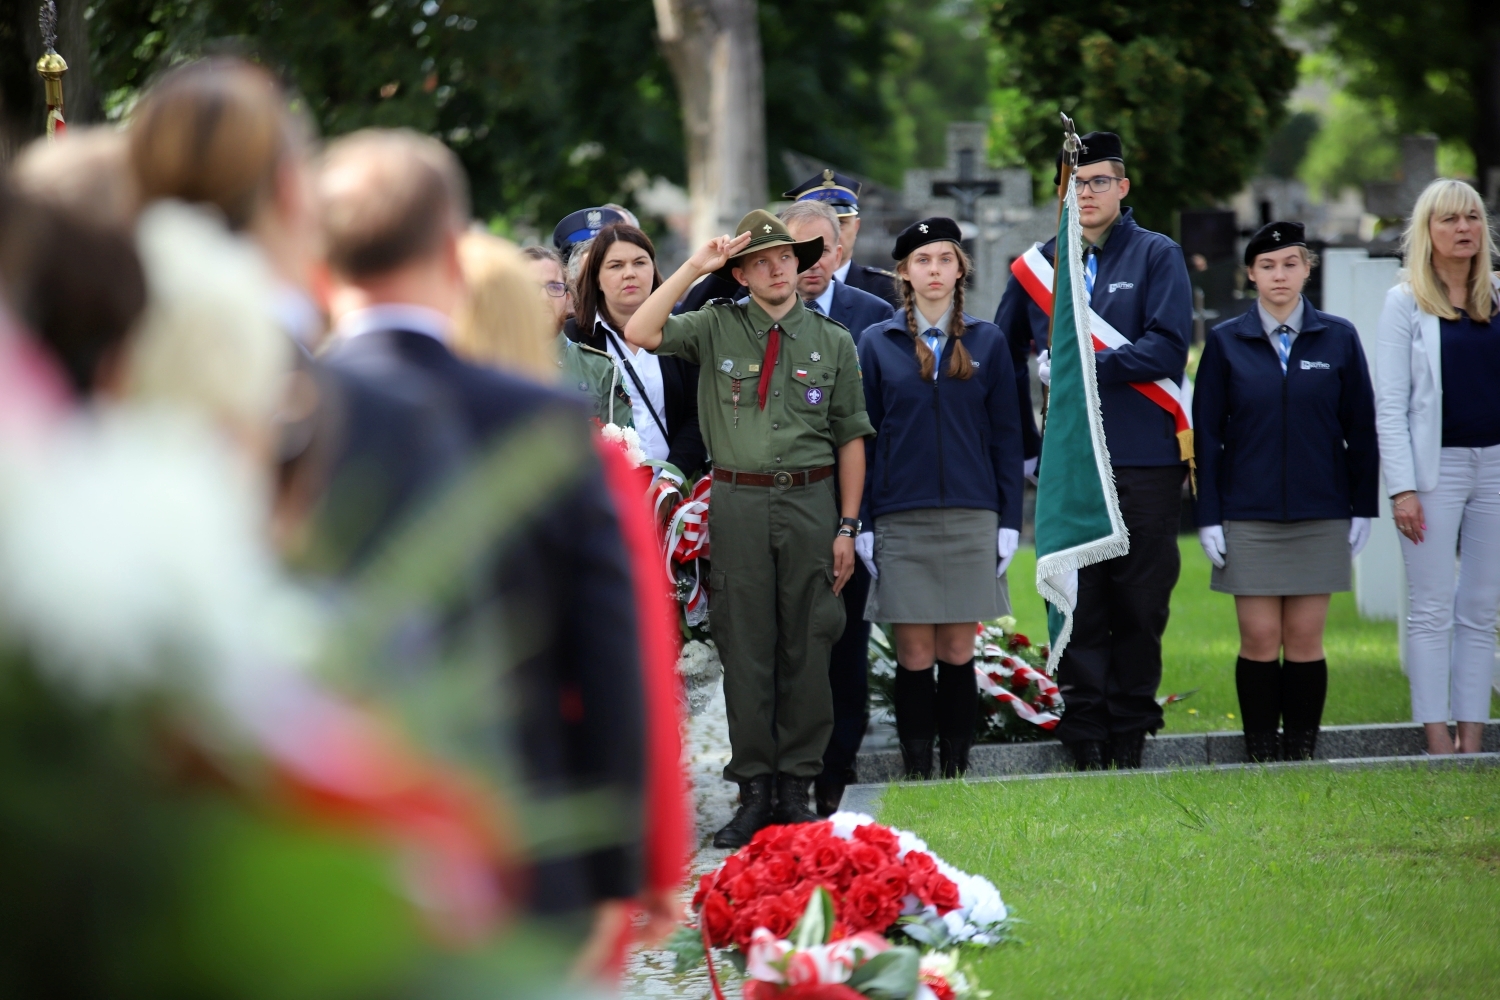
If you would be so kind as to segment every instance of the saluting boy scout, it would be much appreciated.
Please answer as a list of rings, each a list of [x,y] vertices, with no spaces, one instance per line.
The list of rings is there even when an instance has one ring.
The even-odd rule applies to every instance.
[[[831,647],[843,630],[846,615],[839,594],[852,573],[865,466],[863,438],[875,434],[865,410],[854,340],[843,326],[802,306],[796,275],[820,259],[822,236],[798,244],[775,216],[757,209],[742,218],[735,237],[721,236],[707,243],[649,297],[626,325],[625,336],[635,345],[700,364],[699,415],[715,471],[709,511],[712,552],[711,606],[714,637],[722,660],[732,757],[724,777],[740,784],[741,805],[733,819],[714,836],[715,847],[741,847],[765,824],[814,821],[808,794],[821,766],[834,719],[827,668]],[[671,317],[672,306],[700,276],[716,272],[749,288],[748,300],[716,300],[698,311]],[[837,452],[837,492],[833,478]]]

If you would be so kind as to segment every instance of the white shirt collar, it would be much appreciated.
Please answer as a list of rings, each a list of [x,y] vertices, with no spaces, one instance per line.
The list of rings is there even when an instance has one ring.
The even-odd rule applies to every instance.
[[[941,315],[936,323],[928,323],[919,309],[917,312],[917,317],[920,322],[919,325],[926,324],[926,326],[921,329],[924,334],[929,330],[935,329],[946,337],[952,312],[952,307],[950,303],[950,307]]]
[[[350,312],[342,317],[335,330],[336,337],[349,339],[373,332],[389,330],[401,330],[423,334],[446,344],[451,334],[452,320],[434,309],[413,304],[397,303],[382,303]]]
[[[852,258],[844,263],[834,272],[834,278],[838,281],[847,283],[847,276],[852,266]]]
[[[1294,334],[1299,333],[1303,322],[1305,301],[1299,297],[1296,307],[1286,320],[1285,325],[1289,327]],[[1282,323],[1278,321],[1267,311],[1262,303],[1258,301],[1256,306],[1264,333],[1269,334],[1273,333]]]
[[[830,280],[824,292],[814,300],[822,310],[824,315],[831,316],[831,312],[835,291],[836,280]]]

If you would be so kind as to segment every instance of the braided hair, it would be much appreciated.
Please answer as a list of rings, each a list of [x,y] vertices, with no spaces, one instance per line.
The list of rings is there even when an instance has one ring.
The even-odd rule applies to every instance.
[[[966,279],[973,270],[973,262],[961,245],[949,242],[959,260],[960,272],[950,309],[947,334],[953,342],[953,349],[950,355],[947,376],[965,381],[973,375],[972,359],[962,341],[965,328],[963,317]],[[913,340],[921,377],[924,381],[932,379],[937,360],[933,352],[920,335],[916,318],[917,308],[913,284],[902,272],[908,267],[910,255],[896,266],[895,287],[902,300],[908,332]]]

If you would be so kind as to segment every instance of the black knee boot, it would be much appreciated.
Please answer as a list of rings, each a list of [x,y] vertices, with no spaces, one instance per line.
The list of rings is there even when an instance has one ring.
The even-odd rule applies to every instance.
[[[942,777],[951,778],[960,776],[967,771],[969,752],[973,743],[979,705],[978,691],[972,658],[963,664],[954,664],[939,660],[937,684],[937,721]]]
[[[1280,672],[1280,694],[1283,728],[1282,740],[1283,760],[1311,760],[1314,754],[1327,690],[1327,659],[1307,662],[1284,662]]]
[[[896,724],[904,765],[904,777],[924,780],[932,778],[933,742],[936,726],[935,706],[936,702],[936,687],[933,669],[911,670],[898,665],[895,680],[895,704]]]
[[[1279,759],[1277,731],[1281,712],[1281,672],[1279,661],[1255,661],[1239,656],[1236,666],[1236,685],[1242,718],[1247,755],[1252,762],[1268,762]]]

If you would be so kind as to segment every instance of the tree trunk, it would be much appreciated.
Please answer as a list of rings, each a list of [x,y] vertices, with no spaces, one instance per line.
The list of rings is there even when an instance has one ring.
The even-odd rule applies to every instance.
[[[762,59],[755,0],[654,0],[660,43],[676,82],[683,118],[687,151],[693,249],[717,235],[731,233],[744,213],[766,204],[767,180]]]
[[[44,52],[38,22],[40,0],[0,0],[0,109],[0,162],[7,162],[29,141],[45,132],[46,108],[43,84],[34,66]],[[63,79],[65,121],[72,126],[99,120],[99,98],[95,90],[90,63],[91,51],[85,0],[58,0],[58,34],[56,48],[70,66]]]
[[[1476,33],[1483,41],[1486,56],[1480,66],[1475,88],[1475,122],[1470,144],[1476,159],[1476,172],[1480,189],[1492,206],[1500,205],[1500,11],[1492,0],[1472,0]]]

